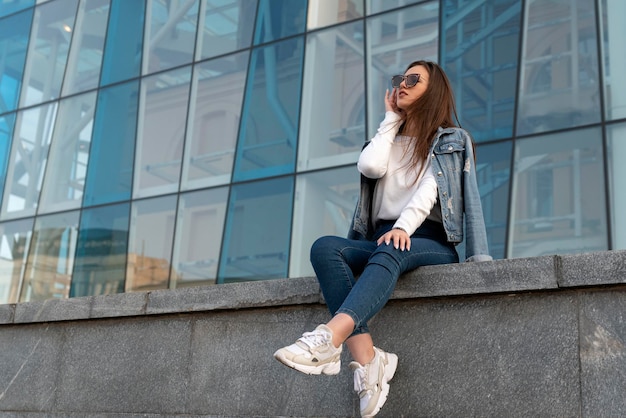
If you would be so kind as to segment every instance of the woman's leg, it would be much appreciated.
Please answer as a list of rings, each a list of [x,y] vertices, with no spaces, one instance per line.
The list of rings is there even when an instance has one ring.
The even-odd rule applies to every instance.
[[[351,291],[356,281],[355,274],[361,273],[366,265],[372,253],[376,250],[377,246],[375,242],[359,240],[351,240],[344,238],[332,236],[326,236],[320,238],[312,245],[310,259],[326,303],[331,315],[335,316],[336,311],[342,304]],[[354,324],[352,324],[350,331],[339,344],[354,331]],[[366,327],[359,332],[367,332]]]

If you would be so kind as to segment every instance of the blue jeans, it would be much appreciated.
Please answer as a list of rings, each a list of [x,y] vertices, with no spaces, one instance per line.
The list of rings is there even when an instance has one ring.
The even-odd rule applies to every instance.
[[[325,236],[317,239],[311,248],[311,262],[316,274],[329,311],[333,316],[341,312],[348,315],[355,321],[355,328],[351,336],[368,332],[367,323],[386,304],[394,289],[398,278],[403,273],[425,265],[454,263],[460,260],[453,244],[447,242],[446,235],[441,223],[426,220],[411,237],[411,249],[403,251],[394,248],[393,243],[377,245],[376,240],[391,229],[394,222],[384,222],[378,225],[373,241],[355,240],[333,236]],[[358,280],[354,277],[359,275]]]

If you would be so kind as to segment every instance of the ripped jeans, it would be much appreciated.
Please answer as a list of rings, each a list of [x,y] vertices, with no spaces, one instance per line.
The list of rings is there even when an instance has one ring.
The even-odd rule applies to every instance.
[[[311,248],[311,262],[314,269],[329,311],[333,316],[341,312],[348,315],[355,321],[355,328],[351,336],[370,332],[366,324],[388,301],[395,287],[397,280],[402,273],[415,269],[420,266],[440,264],[455,263],[460,260],[453,244],[447,242],[446,235],[441,223],[426,220],[411,237],[411,249],[403,251],[394,248],[393,243],[377,245],[376,240],[391,229],[394,221],[384,222],[378,225],[373,241],[355,240],[333,236],[325,236],[317,239]],[[359,275],[358,280],[354,277]]]

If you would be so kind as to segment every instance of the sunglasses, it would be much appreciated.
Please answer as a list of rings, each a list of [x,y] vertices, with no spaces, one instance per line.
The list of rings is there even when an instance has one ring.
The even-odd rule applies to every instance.
[[[393,88],[399,88],[401,83],[404,81],[407,88],[413,87],[417,84],[420,79],[420,74],[410,74],[408,75],[396,75],[391,78],[391,83]]]

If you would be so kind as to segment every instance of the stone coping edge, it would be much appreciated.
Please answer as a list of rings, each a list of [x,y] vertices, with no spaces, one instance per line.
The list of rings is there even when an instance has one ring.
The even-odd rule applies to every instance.
[[[179,313],[281,306],[299,304],[319,304],[324,302],[315,277],[302,277],[161,290],[27,302],[0,305],[0,325],[20,324]],[[626,249],[570,255],[557,255],[422,267],[401,277],[391,298],[400,299],[487,294],[492,293],[509,293],[626,284]]]

